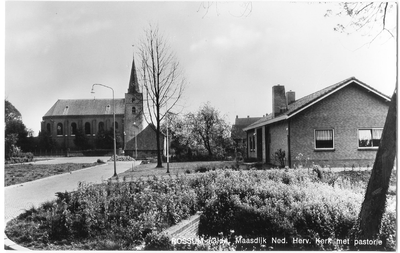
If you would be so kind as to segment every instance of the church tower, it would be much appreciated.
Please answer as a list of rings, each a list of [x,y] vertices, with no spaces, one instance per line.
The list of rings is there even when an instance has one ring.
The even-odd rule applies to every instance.
[[[127,93],[125,93],[125,119],[124,123],[125,135],[125,143],[129,142],[139,133],[143,130],[143,93],[140,92],[139,85],[136,72],[134,56],[132,62],[131,74]]]

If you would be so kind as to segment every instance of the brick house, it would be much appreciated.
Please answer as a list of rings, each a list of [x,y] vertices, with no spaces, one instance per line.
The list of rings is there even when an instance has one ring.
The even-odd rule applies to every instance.
[[[247,145],[247,139],[246,132],[243,131],[244,128],[252,124],[261,119],[261,117],[251,117],[247,116],[246,118],[240,118],[236,115],[235,123],[236,124],[232,125],[231,132],[231,137],[235,143],[237,149],[236,152],[241,152],[243,157],[246,158],[247,152],[246,154],[245,148]]]
[[[41,127],[41,132],[47,132],[56,143],[59,148],[66,150],[78,150],[74,143],[75,135],[79,128],[89,138],[89,143],[95,148],[95,141],[97,133],[102,130],[109,130],[113,127],[113,123],[114,101],[115,103],[115,120],[116,138],[119,142],[121,147],[126,153],[132,155],[135,151],[136,145],[133,145],[135,136],[138,136],[137,143],[153,143],[156,139],[156,132],[147,130],[142,135],[143,127],[143,94],[140,90],[137,78],[134,59],[133,58],[128,90],[124,98],[106,99],[59,99],[48,111],[42,118]],[[157,149],[156,145],[137,146],[140,157],[147,156],[152,156]],[[161,150],[164,145],[162,138],[161,145]],[[142,146],[146,150],[141,150]]]
[[[285,165],[291,167],[300,163],[304,163],[307,158],[309,164],[313,163],[321,165],[340,166],[372,166],[376,155],[389,106],[390,98],[353,77],[296,100],[294,91],[285,92],[285,87],[280,85],[273,86],[272,104],[273,110],[271,114],[244,128],[248,140],[247,155],[262,162],[279,165],[274,153],[280,149],[285,152]],[[302,155],[302,161],[298,160]]]

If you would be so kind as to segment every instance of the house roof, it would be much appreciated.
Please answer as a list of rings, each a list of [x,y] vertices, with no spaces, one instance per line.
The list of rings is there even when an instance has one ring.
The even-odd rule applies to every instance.
[[[137,146],[137,150],[147,150],[145,151],[153,150],[157,150],[156,130],[154,125],[150,124],[147,127],[141,131],[137,136],[133,138],[126,143],[126,149],[129,150],[135,150]],[[163,149],[164,143],[164,134],[160,132],[160,139],[161,149]],[[135,138],[137,138],[137,142],[135,144]]]
[[[241,139],[246,138],[246,135],[244,131],[242,130],[246,127],[263,118],[261,117],[252,117],[240,118],[236,117],[234,126],[232,124],[231,137],[234,139]]]
[[[113,99],[59,99],[49,110],[43,117],[58,116],[73,116],[96,115],[113,115]],[[125,99],[115,99],[115,114],[124,114],[125,110]]]
[[[277,122],[290,118],[332,94],[349,85],[354,83],[364,88],[380,97],[386,101],[390,101],[390,97],[382,93],[353,77],[351,77],[340,82],[332,85],[299,99],[292,103],[288,105],[288,110],[284,113],[276,117],[272,118],[263,118],[243,129],[245,131],[265,125]]]

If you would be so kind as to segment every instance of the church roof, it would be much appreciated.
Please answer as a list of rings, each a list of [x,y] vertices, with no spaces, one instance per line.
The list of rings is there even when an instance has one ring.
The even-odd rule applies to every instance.
[[[59,99],[49,110],[43,117],[58,116],[73,116],[96,115],[113,115],[113,99]],[[115,99],[115,113],[116,115],[125,113],[125,99]]]
[[[129,94],[140,93],[139,85],[136,72],[134,57],[133,58],[132,63],[131,74],[129,83],[128,92]]]

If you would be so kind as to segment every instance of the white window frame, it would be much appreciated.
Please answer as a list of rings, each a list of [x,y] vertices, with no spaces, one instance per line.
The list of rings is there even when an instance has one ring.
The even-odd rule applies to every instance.
[[[380,147],[378,146],[373,146],[361,147],[359,146],[360,134],[360,130],[370,130],[372,131],[371,135],[372,141],[373,139],[373,135],[372,137],[373,130],[378,130],[376,129],[382,130],[382,134],[383,132],[383,128],[375,127],[367,127],[363,128],[358,128],[357,131],[357,146],[359,150],[376,150]]]
[[[317,128],[319,129],[314,129],[314,150],[319,151],[331,151],[335,150],[335,132],[333,128]],[[332,148],[317,148],[316,143],[316,132],[319,131],[332,131]]]

